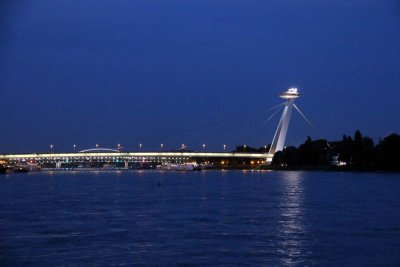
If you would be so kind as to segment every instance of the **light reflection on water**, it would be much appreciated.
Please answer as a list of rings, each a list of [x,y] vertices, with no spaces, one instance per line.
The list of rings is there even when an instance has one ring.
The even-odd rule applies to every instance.
[[[400,181],[396,175],[368,174],[363,175],[310,172],[292,172],[208,171],[204,172],[114,171],[75,172],[48,172],[0,176],[0,266],[80,266],[84,265],[197,266],[337,266],[347,265],[372,266],[379,264],[393,266],[400,261],[400,256],[390,252],[400,250],[400,217],[399,204]]]
[[[307,251],[304,250],[306,246],[305,243],[305,238],[307,235],[307,229],[303,218],[304,216],[303,190],[302,179],[302,172],[286,172],[281,176],[282,192],[278,206],[280,211],[279,228],[279,253],[282,254],[282,264],[288,266],[297,265]]]

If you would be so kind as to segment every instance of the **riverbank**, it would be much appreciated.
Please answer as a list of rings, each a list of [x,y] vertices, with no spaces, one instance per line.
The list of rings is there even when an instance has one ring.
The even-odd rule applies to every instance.
[[[372,168],[371,167],[367,168],[354,167],[350,166],[343,166],[321,165],[311,165],[305,166],[295,165],[293,166],[264,166],[259,169],[261,169],[265,170],[284,171],[320,171],[343,172],[366,172],[375,173],[373,172],[382,173],[396,173],[400,172],[400,170],[396,170]]]

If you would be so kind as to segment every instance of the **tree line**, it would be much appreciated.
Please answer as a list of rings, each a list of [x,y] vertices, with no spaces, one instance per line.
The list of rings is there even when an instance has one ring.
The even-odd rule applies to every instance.
[[[353,170],[373,170],[396,171],[400,171],[400,136],[397,134],[392,134],[382,139],[375,145],[373,140],[367,136],[363,136],[358,129],[353,137],[344,135],[341,141],[330,142],[324,139],[315,140],[313,141],[309,136],[306,141],[298,147],[291,146],[287,147],[282,151],[277,152],[274,156],[272,163],[273,166],[301,167],[318,166],[325,166],[338,165],[338,168]]]

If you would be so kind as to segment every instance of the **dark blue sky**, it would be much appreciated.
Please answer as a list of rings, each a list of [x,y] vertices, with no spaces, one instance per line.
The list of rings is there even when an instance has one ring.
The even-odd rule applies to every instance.
[[[224,143],[230,148],[239,144],[262,146],[271,142],[279,116],[263,124],[270,114],[269,109],[282,102],[276,95],[292,86],[298,87],[303,96],[296,102],[324,137],[333,140],[341,139],[342,134],[353,134],[356,129],[375,139],[400,130],[400,6],[397,0],[339,0],[331,1],[309,0],[305,1],[289,0],[175,0],[108,1],[100,0],[72,1],[34,0],[28,1],[1,1],[0,10],[0,152],[40,152],[49,150],[49,145],[53,143],[55,151],[71,151],[73,143],[82,149],[96,146],[114,147],[120,142],[128,150],[137,150],[140,142],[145,149],[156,150],[163,142],[167,149],[177,148],[183,142],[196,151],[204,142],[209,150],[221,150]],[[294,112],[287,140],[288,145],[299,145],[309,135],[315,139],[321,137]]]

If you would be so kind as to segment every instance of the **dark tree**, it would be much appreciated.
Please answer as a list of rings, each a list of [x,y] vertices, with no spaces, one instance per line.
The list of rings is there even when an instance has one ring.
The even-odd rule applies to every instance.
[[[377,145],[376,150],[376,160],[377,168],[383,170],[400,171],[400,136],[396,134],[391,134],[385,138]]]
[[[351,153],[352,154],[351,158],[351,162],[350,162],[353,166],[358,167],[362,166],[364,161],[363,156],[364,158],[364,149],[363,138],[361,133],[358,129],[355,133],[354,138],[354,140]]]
[[[274,157],[273,164],[276,165],[299,166],[308,166],[325,165],[329,164],[330,157],[329,156],[329,147],[327,141],[322,139],[313,141],[309,136],[306,141],[296,149],[295,147],[287,147],[282,151],[277,152]]]
[[[304,144],[300,145],[298,149],[298,153],[299,163],[301,165],[317,165],[319,156],[318,153],[314,147],[311,139],[308,135],[308,137]]]
[[[277,166],[286,165],[291,166],[298,165],[297,150],[295,147],[291,146],[287,147],[282,151],[279,151],[275,153],[272,163],[272,165]]]
[[[350,164],[352,158],[353,142],[352,138],[350,136],[348,137],[345,135],[343,135],[342,142],[341,146],[338,151],[339,155],[339,161],[346,162],[346,164]]]
[[[375,164],[374,163],[375,151],[375,147],[374,143],[372,139],[368,137],[363,137],[363,167],[370,169],[373,169]]]
[[[286,164],[286,162],[284,156],[284,152],[282,151],[277,151],[274,155],[272,162],[272,165],[275,166],[280,166]]]
[[[282,151],[276,152],[272,163],[276,166],[300,167],[313,166],[324,166],[330,163],[332,156],[339,156],[338,160],[343,161],[347,163],[345,168],[352,170],[379,170],[400,171],[400,135],[392,134],[381,140],[376,147],[373,141],[370,137],[363,136],[358,129],[354,135],[354,139],[349,136],[343,135],[342,141],[330,142],[330,144],[324,139],[313,141],[309,136],[303,144],[298,147],[287,147]]]

